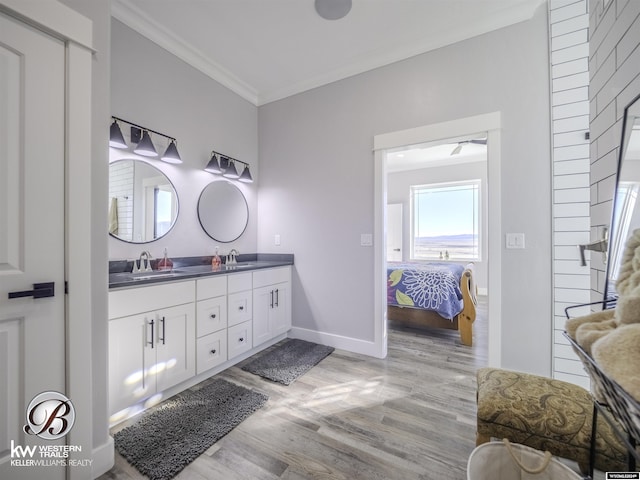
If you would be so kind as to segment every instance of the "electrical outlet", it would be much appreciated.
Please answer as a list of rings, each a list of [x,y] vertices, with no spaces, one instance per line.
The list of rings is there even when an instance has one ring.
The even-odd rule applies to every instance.
[[[280,234],[275,234],[274,239],[274,243],[276,246],[280,246],[281,244],[281,238]]]

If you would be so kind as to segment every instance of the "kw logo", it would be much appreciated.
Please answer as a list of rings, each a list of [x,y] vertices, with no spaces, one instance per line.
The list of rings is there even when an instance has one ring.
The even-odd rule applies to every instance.
[[[32,458],[36,452],[37,446],[27,446],[15,445],[14,440],[11,440],[11,446],[10,450],[11,454],[11,458],[28,458],[26,457]]]

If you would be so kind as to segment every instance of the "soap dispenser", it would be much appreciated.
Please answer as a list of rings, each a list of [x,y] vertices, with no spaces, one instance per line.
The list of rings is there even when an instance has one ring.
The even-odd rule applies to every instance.
[[[158,262],[157,266],[157,270],[172,270],[173,266],[173,264],[172,260],[168,258],[167,252],[167,248],[165,248],[164,251],[164,257],[160,260]]]
[[[215,270],[219,270],[221,267],[221,259],[219,255],[218,254],[218,248],[217,246],[215,250],[215,254],[212,258],[212,263],[211,261],[212,269]]]

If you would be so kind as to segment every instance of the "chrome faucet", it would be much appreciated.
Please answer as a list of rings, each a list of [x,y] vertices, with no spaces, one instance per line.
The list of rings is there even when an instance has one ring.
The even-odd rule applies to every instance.
[[[132,273],[152,271],[150,260],[152,257],[149,251],[143,251],[140,255],[139,260],[134,260],[133,264]]]
[[[239,253],[235,248],[231,250],[230,251],[227,256],[226,264],[236,264],[237,262],[237,255],[239,255]]]

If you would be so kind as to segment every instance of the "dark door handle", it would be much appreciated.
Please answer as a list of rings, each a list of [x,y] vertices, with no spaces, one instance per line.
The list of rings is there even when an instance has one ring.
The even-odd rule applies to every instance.
[[[31,296],[36,299],[39,298],[53,297],[55,295],[54,290],[54,282],[49,282],[45,283],[39,283],[33,284],[33,290],[25,291],[8,292],[8,299],[25,297],[29,297]]]

